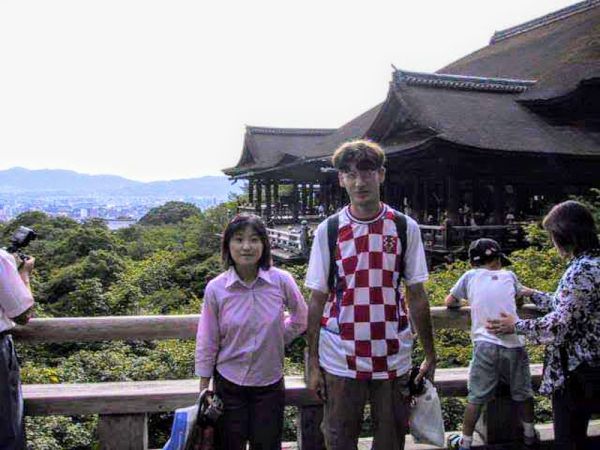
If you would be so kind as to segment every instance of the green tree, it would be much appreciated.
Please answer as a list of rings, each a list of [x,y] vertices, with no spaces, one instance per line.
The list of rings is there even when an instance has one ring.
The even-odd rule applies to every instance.
[[[199,217],[201,214],[201,210],[194,205],[189,203],[176,201],[170,201],[161,206],[152,209],[140,219],[139,223],[143,225],[154,225],[177,224],[190,217]]]

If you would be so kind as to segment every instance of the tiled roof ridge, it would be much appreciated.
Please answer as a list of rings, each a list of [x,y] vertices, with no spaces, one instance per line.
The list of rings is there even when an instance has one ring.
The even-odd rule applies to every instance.
[[[266,127],[250,126],[246,126],[248,132],[255,134],[285,135],[298,135],[321,136],[327,135],[333,133],[337,129],[331,128],[332,129],[303,128],[286,128]]]
[[[468,76],[449,74],[414,72],[405,71],[396,69],[393,76],[396,84],[405,84],[411,86],[419,86],[451,89],[508,93],[520,93],[525,91],[529,87],[535,84],[536,80],[528,80],[486,77]]]
[[[600,5],[600,0],[587,0],[577,3],[548,14],[507,29],[495,32],[490,41],[490,45],[509,38],[516,35],[521,34],[557,21],[562,20],[568,17],[588,10]]]

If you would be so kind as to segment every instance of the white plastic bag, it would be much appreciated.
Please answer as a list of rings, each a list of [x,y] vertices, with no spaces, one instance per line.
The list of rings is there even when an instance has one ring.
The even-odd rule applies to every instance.
[[[411,409],[409,418],[410,432],[416,443],[429,444],[441,447],[445,447],[445,433],[440,400],[436,389],[429,380],[425,379],[425,392],[421,395],[415,398],[415,402]]]

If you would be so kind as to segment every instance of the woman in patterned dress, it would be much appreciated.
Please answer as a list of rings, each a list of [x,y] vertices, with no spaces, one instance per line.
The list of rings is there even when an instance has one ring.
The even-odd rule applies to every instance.
[[[561,256],[570,260],[554,294],[524,288],[522,294],[529,296],[538,309],[547,314],[537,319],[522,319],[512,316],[506,316],[498,320],[489,321],[488,329],[496,334],[516,332],[525,335],[532,343],[545,344],[545,361],[540,393],[551,396],[556,449],[586,449],[587,428],[592,412],[584,406],[583,398],[576,383],[569,383],[564,370],[565,365],[569,374],[596,370],[600,371],[600,248],[596,225],[590,211],[581,203],[571,200],[555,205],[542,222]]]

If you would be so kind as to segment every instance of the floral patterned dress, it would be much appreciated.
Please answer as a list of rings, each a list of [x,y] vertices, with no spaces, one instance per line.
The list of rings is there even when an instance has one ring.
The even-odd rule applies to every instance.
[[[543,376],[540,388],[540,394],[548,395],[564,386],[565,376],[561,363],[560,346],[564,346],[568,356],[568,370],[573,370],[584,361],[594,366],[600,365],[600,248],[580,254],[571,260],[567,269],[563,275],[554,294],[537,292],[531,298],[540,311],[548,313],[542,318],[518,320],[515,325],[517,333],[525,335],[532,342],[546,345]]]

